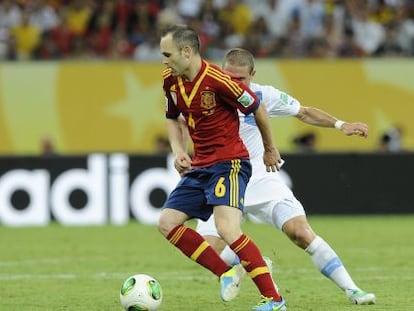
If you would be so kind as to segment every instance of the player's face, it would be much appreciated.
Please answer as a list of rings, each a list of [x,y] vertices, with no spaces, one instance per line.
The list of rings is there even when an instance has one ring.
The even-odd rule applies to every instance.
[[[255,72],[250,70],[249,66],[238,66],[230,64],[226,62],[223,67],[223,70],[229,74],[236,79],[249,86],[253,78]]]
[[[177,76],[178,75],[182,75],[188,67],[188,60],[185,56],[182,49],[178,49],[174,43],[171,34],[169,34],[161,38],[160,43],[160,49],[163,56],[163,62],[167,67],[171,69],[173,75]]]

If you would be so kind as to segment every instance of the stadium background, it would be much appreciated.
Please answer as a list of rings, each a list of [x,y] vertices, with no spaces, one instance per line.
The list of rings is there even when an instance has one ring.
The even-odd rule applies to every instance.
[[[368,140],[346,137],[333,130],[311,127],[291,118],[280,118],[271,122],[275,139],[280,150],[290,162],[285,168],[297,196],[307,204],[310,213],[393,213],[412,212],[413,203],[406,190],[414,142],[413,104],[414,94],[414,6],[412,1],[396,0],[338,0],[316,1],[295,0],[263,1],[206,0],[150,1],[146,0],[84,1],[2,0],[0,6],[0,155],[0,223],[11,223],[6,220],[29,219],[39,206],[47,205],[46,223],[57,215],[56,202],[60,202],[81,219],[91,211],[111,211],[114,207],[109,194],[102,198],[91,193],[111,193],[111,177],[121,178],[127,197],[133,193],[135,182],[143,171],[168,168],[165,145],[164,101],[160,83],[163,68],[158,47],[158,31],[171,22],[187,22],[200,33],[203,56],[219,64],[224,52],[235,45],[252,50],[257,60],[256,82],[273,85],[297,98],[304,105],[319,107],[344,120],[367,122],[371,128]],[[156,211],[172,185],[155,185],[142,207],[144,211]],[[313,189],[315,173],[326,191],[333,198],[322,200],[318,188]],[[335,189],[344,189],[340,207],[333,212],[328,203],[339,195]],[[133,197],[121,200],[133,215]],[[55,193],[55,184],[66,185],[58,200]],[[311,136],[315,144],[301,146],[302,138]],[[90,164],[90,157],[103,159],[97,164]],[[121,165],[121,175],[112,174],[117,165]],[[364,186],[371,187],[368,191],[357,191]],[[317,164],[317,173],[309,168]],[[91,187],[98,180],[96,188]]]
[[[274,85],[298,98],[303,104],[322,108],[345,120],[362,120],[370,125],[370,138],[344,137],[334,129],[319,129],[303,125],[293,118],[272,120],[274,135],[286,161],[282,171],[287,181],[307,210],[312,227],[333,245],[360,286],[377,294],[378,302],[370,310],[413,310],[413,232],[414,198],[411,194],[414,152],[413,108],[414,4],[412,0],[89,0],[0,0],[0,246],[0,310],[119,310],[119,287],[129,274],[145,272],[158,278],[163,287],[165,300],[160,310],[202,310],[207,304],[210,310],[244,310],[258,299],[253,283],[244,282],[240,297],[230,306],[219,301],[211,274],[172,250],[152,224],[166,195],[178,178],[166,153],[161,71],[157,32],[164,23],[186,22],[201,33],[204,57],[218,62],[229,47],[242,46],[256,54],[258,74],[255,81]],[[350,310],[354,308],[330,282],[316,272],[307,255],[270,227],[246,221],[243,228],[274,261],[279,285],[292,310]],[[300,149],[291,140],[308,135],[310,130],[315,136],[317,145]]]
[[[160,79],[163,66],[158,64],[118,62],[111,63],[98,62],[43,63],[14,63],[0,64],[0,135],[2,139],[0,150],[1,154],[35,155],[41,153],[41,140],[48,135],[55,144],[56,151],[63,154],[74,154],[96,152],[115,152],[150,153],[154,152],[156,138],[161,135],[166,136],[164,117],[164,102]],[[322,128],[311,128],[293,118],[280,118],[272,122],[274,136],[280,149],[285,152],[294,151],[293,137],[310,130],[316,133],[318,151],[375,151],[378,147],[379,136],[397,123],[404,128],[404,146],[414,150],[414,124],[411,119],[414,114],[414,64],[411,60],[397,59],[378,59],[374,60],[332,60],[328,61],[312,60],[258,60],[256,82],[274,85],[294,96],[305,105],[318,107],[346,120],[367,122],[370,126],[370,134],[368,140],[351,139]]]

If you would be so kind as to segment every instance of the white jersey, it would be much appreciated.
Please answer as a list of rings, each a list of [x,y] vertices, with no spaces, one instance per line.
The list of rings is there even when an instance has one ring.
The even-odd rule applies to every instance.
[[[240,124],[240,135],[244,142],[250,154],[250,158],[252,165],[252,175],[247,185],[245,194],[244,211],[247,214],[264,223],[268,223],[282,230],[284,224],[288,221],[298,216],[305,216],[305,212],[303,206],[294,196],[292,192],[283,180],[280,172],[267,172],[263,160],[264,149],[260,132],[257,126],[253,115],[244,115],[239,112]],[[251,83],[250,88],[255,92],[267,109],[270,117],[281,116],[294,116],[298,114],[301,104],[294,98],[271,86],[267,86]],[[219,237],[215,224],[214,218],[212,215],[207,222],[199,220],[197,224],[197,232],[204,236],[209,235]]]
[[[247,187],[245,195],[245,208],[251,205],[255,205],[270,201],[279,201],[288,198],[292,198],[293,194],[283,181],[279,172],[267,172],[263,160],[264,149],[260,132],[257,126],[253,114],[245,115],[239,112],[240,124],[240,135],[249,152],[252,166],[252,175]],[[270,117],[283,116],[294,116],[298,114],[301,106],[299,101],[287,94],[271,86],[260,85],[252,82],[249,87],[254,91],[266,108]]]

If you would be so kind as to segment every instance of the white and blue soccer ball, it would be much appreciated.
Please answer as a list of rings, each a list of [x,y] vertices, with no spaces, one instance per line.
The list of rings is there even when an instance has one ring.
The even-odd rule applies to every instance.
[[[126,279],[122,285],[120,292],[120,300],[124,310],[129,311],[157,311],[161,305],[163,297],[161,287],[159,282],[154,278],[148,275],[144,274],[136,274]]]

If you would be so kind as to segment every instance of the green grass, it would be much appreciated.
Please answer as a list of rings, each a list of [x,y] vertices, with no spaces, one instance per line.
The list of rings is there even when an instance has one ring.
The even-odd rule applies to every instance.
[[[12,228],[0,227],[0,310],[122,310],[119,301],[119,289],[124,279],[135,273],[147,273],[157,278],[161,283],[164,293],[164,301],[160,310],[207,310],[211,311],[230,310],[249,310],[258,300],[258,293],[252,282],[247,278],[243,283],[240,297],[229,303],[220,302],[219,285],[214,276],[188,259],[164,240],[154,227],[132,223],[123,227],[63,227],[55,224],[45,228]],[[354,306],[348,303],[343,293],[327,279],[317,272],[307,254],[289,242],[285,236],[268,226],[245,223],[243,229],[275,263],[276,279],[287,302],[290,310],[336,311],[361,309],[372,310],[414,310],[414,215],[408,216],[335,217],[309,217],[313,228],[334,247],[358,285],[367,290],[374,292],[377,296],[377,304],[373,306]]]

